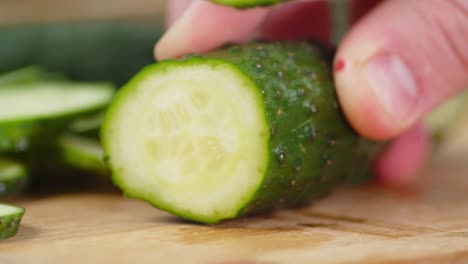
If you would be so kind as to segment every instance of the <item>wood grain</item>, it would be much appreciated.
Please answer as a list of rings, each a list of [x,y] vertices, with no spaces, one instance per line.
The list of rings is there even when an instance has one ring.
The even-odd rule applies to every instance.
[[[213,226],[203,226],[182,221],[143,203],[107,193],[82,193],[43,197],[39,199],[27,198],[16,202],[28,209],[17,237],[0,243],[0,263],[128,263],[136,261],[140,263],[184,263],[225,264],[244,263],[248,264],[273,263],[437,263],[445,262],[466,263],[468,254],[468,152],[450,152],[444,151],[432,160],[421,174],[421,180],[411,188],[392,189],[375,186],[355,188],[341,188],[325,199],[319,201],[304,209],[284,211],[268,216],[232,221]]]

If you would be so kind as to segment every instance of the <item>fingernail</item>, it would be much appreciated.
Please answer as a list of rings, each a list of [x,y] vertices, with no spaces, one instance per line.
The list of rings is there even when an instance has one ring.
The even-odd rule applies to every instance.
[[[414,77],[409,68],[398,56],[392,55],[380,55],[371,59],[367,64],[364,70],[367,81],[376,96],[376,98],[390,117],[404,122],[415,108],[418,98],[419,91]]]

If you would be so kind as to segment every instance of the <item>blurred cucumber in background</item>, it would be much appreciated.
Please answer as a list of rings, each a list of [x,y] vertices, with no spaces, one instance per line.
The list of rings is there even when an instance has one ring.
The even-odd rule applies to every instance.
[[[47,71],[58,72],[72,80],[91,81],[112,81],[118,86],[122,85],[135,73],[147,64],[154,63],[153,52],[153,46],[162,34],[163,30],[162,24],[165,5],[165,1],[160,0],[114,1],[83,1],[30,0],[26,1],[4,1],[0,3],[0,73],[6,72],[31,65],[43,66]]]
[[[155,62],[153,55],[153,47],[163,33],[163,19],[166,1],[157,0],[114,1],[23,0],[21,1],[0,1],[0,95],[3,99],[12,97],[16,102],[0,104],[0,113],[10,113],[0,116],[0,160],[7,160],[28,172],[15,176],[20,184],[12,184],[10,178],[0,177],[0,197],[4,198],[9,196],[21,194],[25,191],[37,191],[44,192],[44,188],[53,185],[58,186],[61,191],[64,185],[75,187],[85,184],[110,183],[100,150],[99,131],[103,114],[114,92],[137,72],[147,65]],[[79,102],[79,97],[87,93],[91,101],[96,99],[104,88],[110,90],[109,95],[98,108],[93,110],[84,102]],[[71,106],[76,107],[77,113],[70,116],[67,112]],[[52,110],[56,112],[53,117],[45,114]],[[36,108],[38,112],[31,114],[29,108]],[[94,92],[86,91],[87,87],[94,87]],[[11,169],[7,167],[1,171],[10,173]],[[71,93],[76,95],[66,96]]]

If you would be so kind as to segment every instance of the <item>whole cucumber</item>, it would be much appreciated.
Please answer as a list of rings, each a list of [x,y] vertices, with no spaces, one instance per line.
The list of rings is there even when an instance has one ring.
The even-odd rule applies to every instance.
[[[119,85],[124,83],[141,68],[154,62],[152,51],[154,45],[164,31],[160,25],[151,25],[147,23],[106,21],[100,22],[90,22],[68,22],[0,27],[0,73],[5,72],[32,65],[39,65],[50,71],[64,73],[68,79],[84,81],[111,81]]]
[[[213,223],[246,215],[265,213],[281,208],[301,206],[327,193],[341,181],[364,181],[369,178],[373,157],[383,144],[366,140],[354,132],[343,116],[335,91],[332,74],[332,50],[308,41],[284,42],[273,43],[258,42],[242,45],[233,45],[202,55],[192,56],[179,60],[168,60],[146,67],[121,89],[109,107],[101,133],[106,158],[112,172],[114,181],[128,196],[148,201],[152,205],[187,219],[204,223]]]

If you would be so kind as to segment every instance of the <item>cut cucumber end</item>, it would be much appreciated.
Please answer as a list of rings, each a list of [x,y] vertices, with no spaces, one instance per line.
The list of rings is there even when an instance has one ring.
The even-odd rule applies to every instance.
[[[253,197],[262,182],[269,163],[268,145],[270,132],[266,119],[261,91],[252,80],[244,75],[235,65],[220,59],[192,58],[184,61],[162,62],[148,67],[140,73],[119,92],[107,112],[102,131],[104,150],[112,171],[114,181],[128,196],[143,199],[155,206],[191,220],[207,223],[213,223],[236,216]]]
[[[0,240],[6,239],[11,237],[15,235],[19,229],[20,223],[25,212],[25,208],[4,204],[0,204]]]

